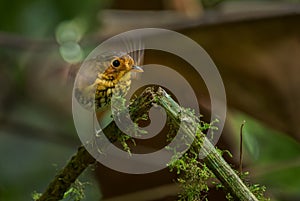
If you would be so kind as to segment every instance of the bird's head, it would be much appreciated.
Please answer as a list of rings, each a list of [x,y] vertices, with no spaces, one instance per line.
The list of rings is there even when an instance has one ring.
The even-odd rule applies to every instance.
[[[130,55],[126,54],[118,56],[115,56],[111,59],[108,67],[105,71],[104,74],[108,75],[109,77],[111,76],[115,78],[117,77],[124,76],[126,73],[131,72],[143,72],[143,69],[140,67],[136,65],[134,60]]]

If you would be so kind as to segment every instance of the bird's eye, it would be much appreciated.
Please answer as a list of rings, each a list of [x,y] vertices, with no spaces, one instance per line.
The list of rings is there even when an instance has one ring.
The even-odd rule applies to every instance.
[[[120,61],[116,59],[116,60],[113,61],[112,64],[114,67],[119,67],[120,65]]]

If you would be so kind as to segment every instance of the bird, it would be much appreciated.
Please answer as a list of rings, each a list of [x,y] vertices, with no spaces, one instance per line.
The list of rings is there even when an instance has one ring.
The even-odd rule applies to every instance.
[[[103,53],[91,59],[86,61],[83,65],[77,76],[74,87],[74,95],[78,102],[83,107],[88,110],[97,112],[107,110],[107,108],[111,103],[112,94],[121,96],[125,96],[130,88],[131,82],[131,76],[132,72],[144,72],[142,68],[138,66],[136,61],[126,52],[106,52],[108,53]]]

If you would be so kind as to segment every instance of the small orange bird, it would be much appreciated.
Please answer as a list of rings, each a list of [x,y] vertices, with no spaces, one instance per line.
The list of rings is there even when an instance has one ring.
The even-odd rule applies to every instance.
[[[115,93],[118,95],[125,95],[129,89],[131,84],[131,72],[143,72],[143,69],[137,65],[132,57],[126,53],[118,52],[119,53],[113,52],[115,53],[103,54],[98,56],[84,63],[82,72],[79,72],[79,76],[75,85],[74,93],[75,97],[80,104],[85,108],[89,110],[94,110],[95,112],[102,111],[109,105],[110,105],[112,94]]]

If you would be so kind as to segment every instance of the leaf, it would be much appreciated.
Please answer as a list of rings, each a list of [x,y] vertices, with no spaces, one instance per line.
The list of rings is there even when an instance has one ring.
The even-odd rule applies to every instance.
[[[280,132],[268,127],[262,123],[244,114],[238,113],[234,113],[232,120],[235,126],[235,130],[239,131],[240,122],[246,121],[243,133],[243,142],[245,146],[244,148],[247,153],[249,158],[252,162],[252,170],[250,171],[256,181],[266,186],[269,193],[271,192],[279,199],[283,197],[293,200],[299,199],[300,193],[299,191],[300,181],[299,177],[300,173],[300,143],[296,141],[286,134]]]

